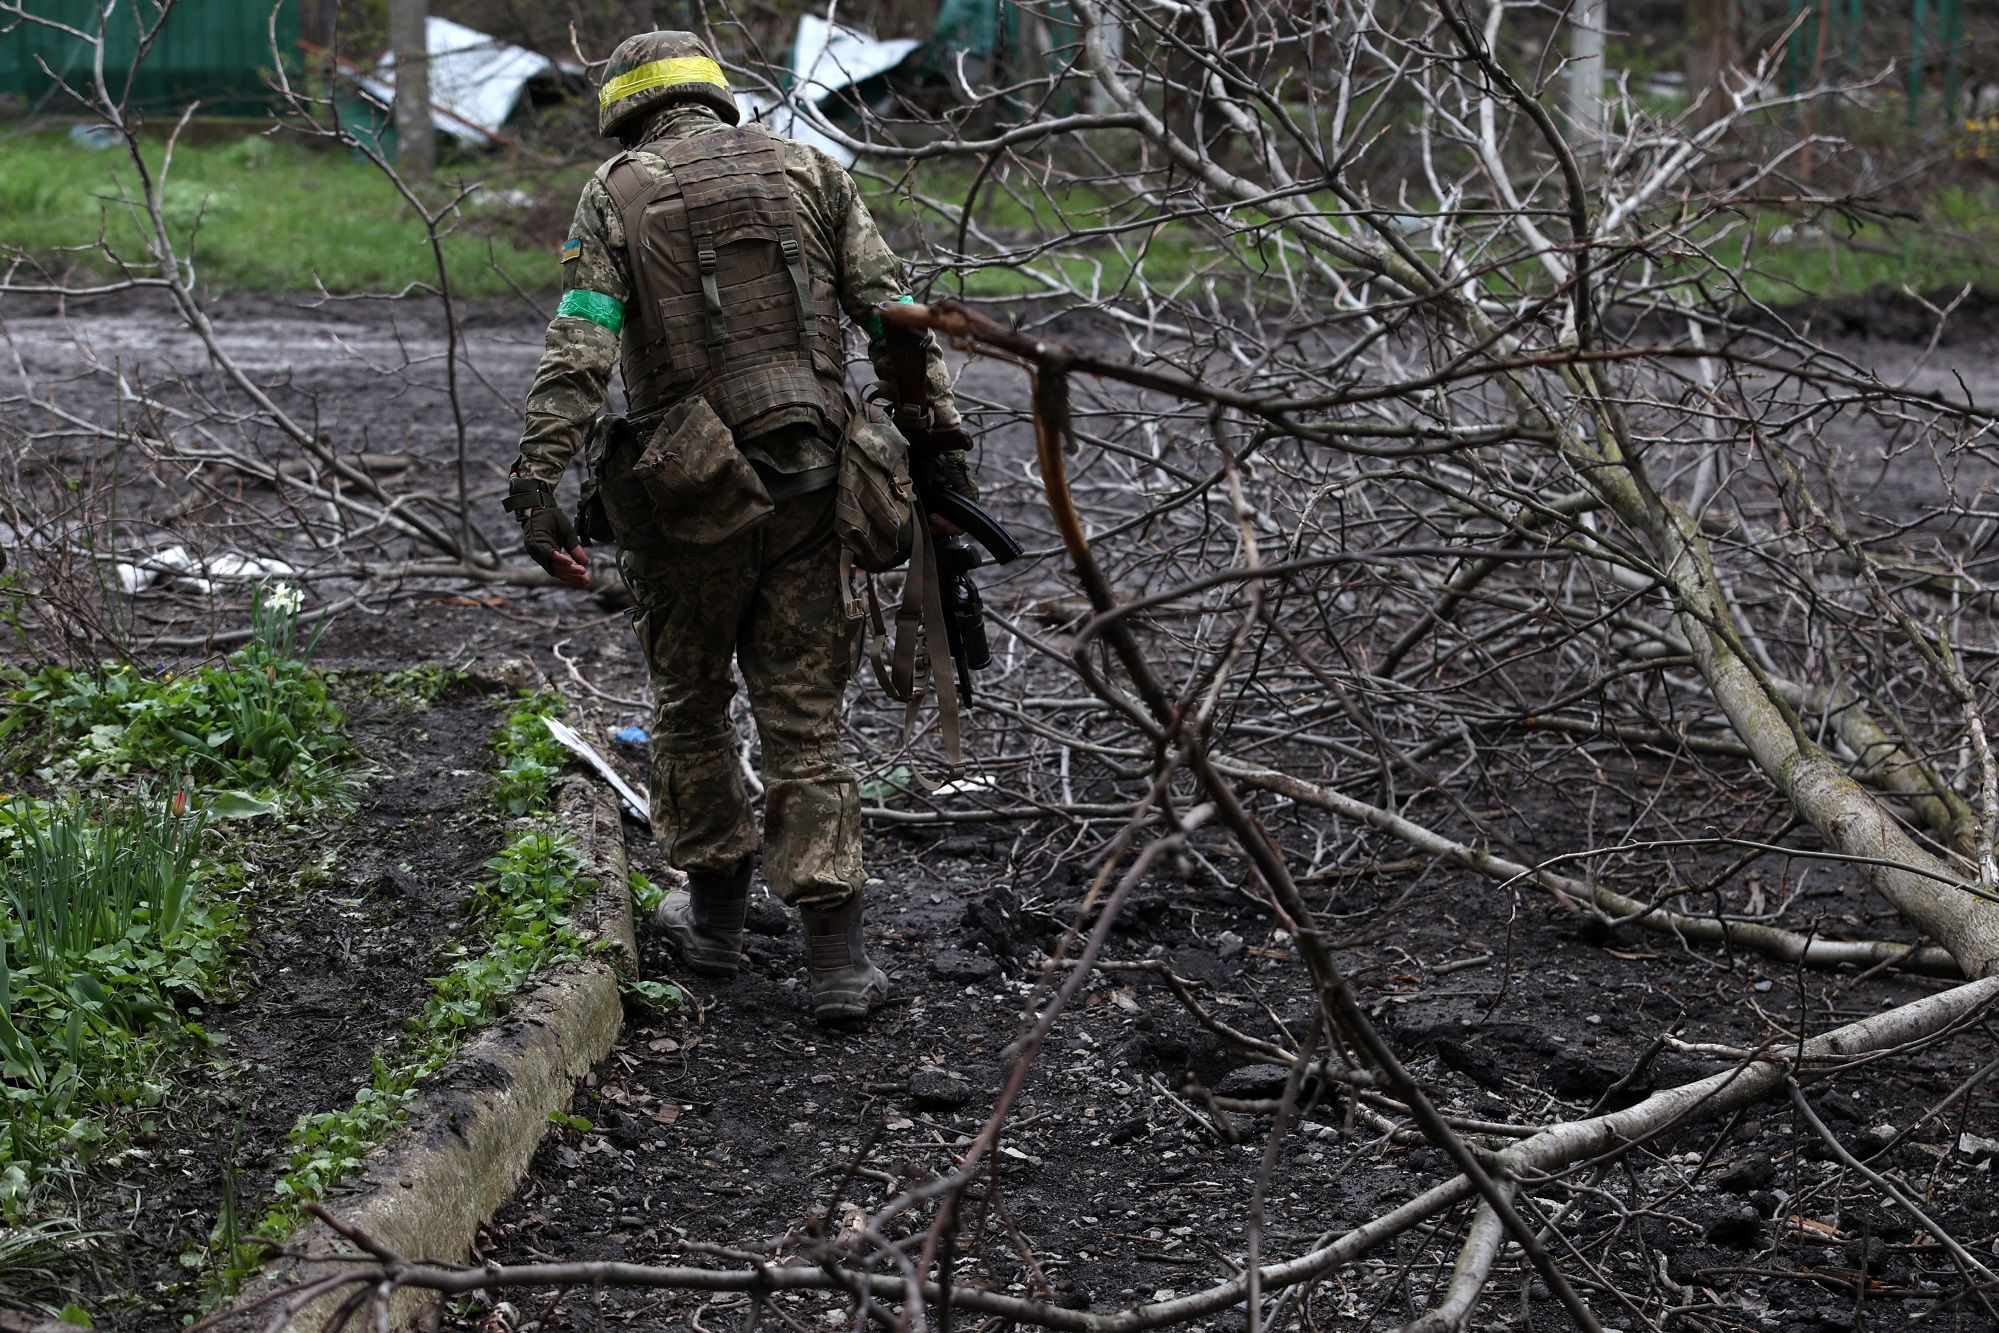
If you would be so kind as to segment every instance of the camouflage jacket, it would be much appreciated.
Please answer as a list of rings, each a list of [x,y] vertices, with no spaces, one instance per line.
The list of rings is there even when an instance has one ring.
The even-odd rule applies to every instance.
[[[605,404],[609,380],[619,358],[619,332],[631,290],[624,226],[602,182],[594,175],[583,190],[562,255],[564,299],[546,333],[544,351],[526,403],[524,429],[513,473],[557,484],[570,458],[582,448],[591,422]],[[786,168],[797,201],[806,260],[819,275],[828,274],[844,312],[870,334],[869,352],[881,381],[893,383],[874,306],[904,296],[901,264],[883,240],[849,174],[827,155],[807,145],[784,141]],[[717,132],[723,123],[707,108],[682,104],[666,108],[637,139],[637,143]],[[960,424],[941,352],[933,344],[929,358],[929,408],[939,429]],[[833,462],[833,441],[806,441],[782,470],[791,471]]]

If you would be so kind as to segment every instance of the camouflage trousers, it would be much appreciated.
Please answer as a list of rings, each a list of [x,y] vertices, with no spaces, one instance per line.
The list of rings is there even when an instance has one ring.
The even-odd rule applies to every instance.
[[[761,744],[765,800],[762,845],[765,881],[785,903],[822,908],[839,905],[862,888],[858,782],[841,749],[843,695],[857,660],[860,626],[845,617],[838,546],[832,534],[833,491],[828,489],[779,503],[759,528],[716,546],[624,553],[620,564],[638,601],[631,615],[649,666],[654,702],[650,822],[671,865],[685,872],[725,872],[757,849],[758,839],[729,710],[735,691],[732,662],[740,665]]]

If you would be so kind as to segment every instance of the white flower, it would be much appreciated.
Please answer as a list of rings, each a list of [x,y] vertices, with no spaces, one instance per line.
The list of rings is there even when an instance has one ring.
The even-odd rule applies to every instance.
[[[265,607],[283,614],[296,614],[303,605],[303,594],[301,589],[293,584],[278,582],[269,586],[264,598]]]

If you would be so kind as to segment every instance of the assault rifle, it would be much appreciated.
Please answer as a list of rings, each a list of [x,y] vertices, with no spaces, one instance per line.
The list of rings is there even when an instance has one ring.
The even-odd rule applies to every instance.
[[[991,653],[984,626],[982,598],[970,574],[984,563],[980,547],[998,564],[1009,564],[1024,554],[1021,544],[993,514],[949,485],[942,454],[969,446],[962,430],[938,431],[929,418],[928,334],[912,324],[900,322],[914,312],[907,303],[886,303],[878,307],[893,380],[896,426],[910,445],[910,464],[918,505],[918,543],[934,542],[935,569],[943,606],[944,631],[956,670],[959,696],[968,705],[972,700],[972,672],[990,666]],[[932,536],[927,523],[932,513],[961,530],[961,534]]]

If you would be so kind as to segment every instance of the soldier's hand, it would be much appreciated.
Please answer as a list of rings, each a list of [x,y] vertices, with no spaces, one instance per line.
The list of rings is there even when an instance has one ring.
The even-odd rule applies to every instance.
[[[589,588],[588,558],[567,515],[555,504],[523,511],[522,526],[526,553],[546,571],[561,582],[579,588]]]
[[[939,451],[937,457],[936,474],[947,488],[964,497],[975,501],[980,498],[979,486],[970,471],[968,451],[969,441],[961,430],[935,433],[932,438]]]
[[[927,442],[931,449],[939,452],[962,454],[972,448],[972,441],[961,424],[949,427],[931,429],[927,434]]]

